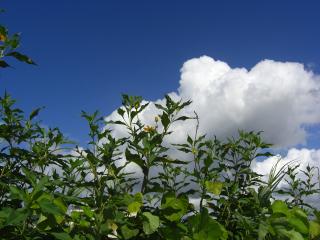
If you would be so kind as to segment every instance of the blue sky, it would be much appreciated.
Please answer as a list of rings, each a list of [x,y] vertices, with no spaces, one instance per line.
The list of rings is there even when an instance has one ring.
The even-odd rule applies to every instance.
[[[34,67],[16,63],[13,68],[0,73],[0,92],[8,91],[17,99],[20,106],[27,111],[39,106],[47,106],[40,117],[47,126],[58,126],[74,140],[82,142],[86,139],[86,124],[80,117],[81,110],[92,111],[99,109],[104,115],[108,115],[121,104],[121,93],[141,95],[148,100],[155,100],[160,98],[166,93],[174,91],[179,87],[180,69],[185,61],[205,55],[227,62],[231,67],[244,67],[249,69],[263,59],[299,62],[316,73],[320,73],[320,57],[319,53],[320,33],[320,1],[315,1],[203,1],[101,1],[96,0],[88,1],[81,0],[75,1],[3,0],[1,5],[7,12],[1,15],[1,22],[10,28],[10,32],[22,32],[22,46],[21,51],[31,56],[39,65]],[[308,139],[309,147],[320,147],[317,136]],[[319,130],[315,128],[310,128],[311,133]]]

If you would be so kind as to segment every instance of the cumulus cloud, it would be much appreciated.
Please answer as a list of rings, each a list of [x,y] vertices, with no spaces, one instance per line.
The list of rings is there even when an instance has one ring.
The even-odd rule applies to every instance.
[[[305,143],[308,135],[305,126],[320,123],[320,108],[315,108],[320,102],[320,77],[309,70],[305,69],[303,64],[291,62],[280,62],[269,60],[264,60],[258,63],[250,70],[243,68],[232,68],[226,63],[206,56],[189,60],[182,65],[181,72],[180,86],[177,91],[169,94],[176,99],[193,100],[192,105],[183,112],[192,116],[194,110],[199,114],[201,126],[200,132],[215,135],[221,138],[234,135],[238,129],[264,131],[264,138],[278,147],[284,148]],[[177,134],[173,136],[175,140],[184,141],[185,133],[194,131],[194,125],[189,123],[176,125]],[[144,122],[151,123],[158,112],[152,103],[149,108],[140,116]],[[106,119],[116,119],[116,112],[115,112]],[[120,135],[124,135],[123,128],[115,131]],[[155,103],[161,103],[165,100],[161,99]]]
[[[254,130],[263,130],[265,139],[279,147],[286,147],[305,142],[307,135],[304,125],[318,123],[320,119],[320,109],[315,107],[320,101],[319,91],[320,87],[319,77],[311,72],[306,70],[302,64],[289,62],[278,62],[270,60],[261,61],[250,70],[243,68],[231,68],[225,63],[205,56],[189,60],[182,66],[180,86],[178,93],[182,98],[190,98],[194,101],[192,106],[199,114],[203,131],[215,134],[220,137],[233,135],[237,129]]]

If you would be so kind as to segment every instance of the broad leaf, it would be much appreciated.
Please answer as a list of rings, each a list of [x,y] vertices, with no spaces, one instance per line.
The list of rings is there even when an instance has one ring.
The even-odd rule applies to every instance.
[[[216,182],[206,181],[205,184],[208,192],[212,193],[216,195],[220,195],[221,192],[223,187],[223,183],[221,182]]]
[[[130,239],[138,235],[139,231],[138,229],[131,229],[126,225],[125,225],[121,227],[121,232],[125,240],[126,239]]]
[[[158,229],[160,225],[160,221],[158,216],[153,215],[149,212],[144,212],[143,215],[145,218],[145,220],[143,222],[143,230],[145,234],[149,235],[153,233]]]

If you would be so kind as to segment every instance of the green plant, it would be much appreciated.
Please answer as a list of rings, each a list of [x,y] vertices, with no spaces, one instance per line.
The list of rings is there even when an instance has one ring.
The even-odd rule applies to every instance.
[[[287,196],[286,202],[293,207],[297,207],[295,206],[306,208],[313,210],[315,208],[309,204],[305,200],[310,196],[316,194],[320,191],[318,178],[320,177],[316,175],[316,167],[308,165],[304,170],[297,171],[299,164],[294,166],[289,166],[287,172],[287,176],[285,180],[288,185],[277,191],[280,194]],[[298,177],[298,173],[301,173],[303,177]]]
[[[300,208],[295,207],[290,210],[284,201],[276,200],[271,207],[271,214],[267,217],[265,221],[260,222],[259,231],[259,239],[290,239],[294,240],[315,239],[319,239],[319,233],[320,227],[319,222],[314,220],[310,221],[306,213]]]

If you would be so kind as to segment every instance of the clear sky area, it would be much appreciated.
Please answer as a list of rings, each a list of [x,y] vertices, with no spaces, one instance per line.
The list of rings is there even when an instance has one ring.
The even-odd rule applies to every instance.
[[[225,62],[232,68],[245,68],[249,70],[262,60],[267,59],[283,62],[298,62],[304,65],[305,71],[312,71],[316,75],[320,73],[320,1],[271,0],[267,1],[171,1],[118,1],[99,0],[86,1],[82,0],[72,1],[60,0],[50,1],[30,0],[26,1],[16,0],[2,0],[1,7],[6,11],[0,15],[1,23],[8,27],[11,32],[22,32],[21,51],[33,58],[37,66],[14,63],[13,68],[0,72],[0,89],[2,93],[6,90],[17,100],[20,107],[28,112],[41,105],[46,107],[40,116],[46,126],[58,126],[72,139],[81,143],[86,141],[87,128],[84,120],[80,118],[81,110],[92,112],[99,109],[105,117],[121,105],[121,94],[140,95],[145,99],[153,101],[162,98],[164,94],[179,90],[180,70],[186,61],[206,55],[213,59]],[[313,125],[306,127],[310,137],[306,141],[308,148],[320,148],[319,137],[319,120],[313,120]],[[307,120],[300,123],[307,124]]]

